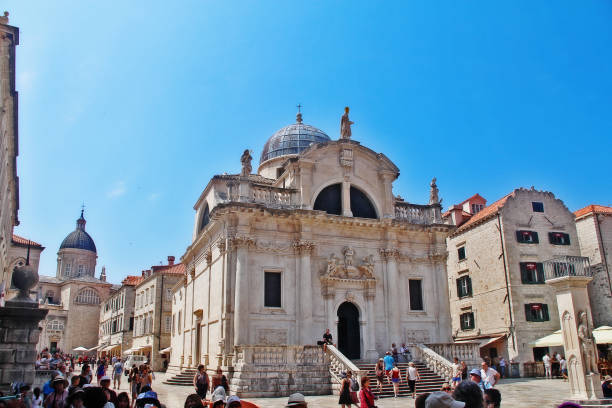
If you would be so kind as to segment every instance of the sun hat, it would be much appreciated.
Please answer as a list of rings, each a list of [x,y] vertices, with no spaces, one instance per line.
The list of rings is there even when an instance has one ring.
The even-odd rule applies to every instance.
[[[64,383],[64,386],[66,386],[68,385],[68,381],[61,375],[56,375],[53,380],[51,382],[52,387],[55,384],[60,382]]]
[[[603,381],[605,382],[612,381],[612,376],[608,375],[605,376]]]
[[[109,381],[112,379],[108,376],[106,375],[102,377],[101,376],[100,382],[105,381]]]
[[[240,402],[240,398],[238,396],[234,395],[232,396],[231,396],[227,399],[226,404],[229,405],[233,402]]]
[[[303,394],[299,393],[294,393],[289,396],[288,401],[286,407],[290,407],[298,405],[302,405],[306,404],[306,402]]]
[[[425,408],[461,408],[465,407],[465,402],[457,401],[452,398],[447,392],[437,391],[430,394],[427,398],[425,402]]]
[[[218,386],[213,392],[211,396],[211,401],[214,403],[220,401],[221,401],[225,402],[226,398],[226,395],[225,390],[222,386]]]
[[[471,375],[475,375],[479,377],[480,378],[482,378],[482,375],[479,369],[472,369],[469,374]]]

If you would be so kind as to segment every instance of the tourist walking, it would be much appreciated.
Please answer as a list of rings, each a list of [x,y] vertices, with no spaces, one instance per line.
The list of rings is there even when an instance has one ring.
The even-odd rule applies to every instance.
[[[407,370],[406,377],[409,387],[410,392],[412,395],[413,399],[416,398],[416,381],[420,379],[420,375],[414,363],[415,362],[410,362]]]
[[[206,372],[204,365],[200,364],[198,367],[198,370],[193,379],[193,383],[197,393],[201,399],[205,399],[208,391],[209,385],[209,378]]]
[[[141,372],[140,377],[140,382],[141,390],[146,386],[147,386],[151,387],[153,379],[148,366],[147,365],[143,365],[139,371]]]
[[[352,371],[348,370],[345,376],[342,380],[340,387],[339,405],[342,405],[343,408],[350,408],[353,403],[351,399],[351,385]]]
[[[493,387],[496,385],[500,378],[500,374],[494,369],[488,366],[487,362],[483,361],[481,365],[481,377],[483,381],[487,382]]]
[[[132,398],[132,402],[131,404],[133,408],[137,397],[139,393],[140,386],[139,379],[139,371],[136,365],[134,364],[129,372],[128,381],[130,385],[130,389]]]
[[[548,378],[552,378],[551,367],[551,359],[548,353],[547,353],[543,356],[542,360],[544,364],[545,372],[545,377]]]
[[[104,361],[100,360],[98,362],[96,373],[98,387],[100,384],[101,378],[105,376],[106,369]]]
[[[360,408],[374,408],[375,404],[374,402],[377,398],[372,392],[370,388],[370,380],[368,376],[363,376],[361,379],[361,389],[359,393]]]
[[[491,388],[491,384],[485,381],[484,382],[483,376],[481,370],[477,369],[474,369],[470,371],[470,380],[479,386],[482,391]]]
[[[384,380],[385,372],[384,366],[384,362],[382,358],[380,358],[376,364],[375,369],[375,374],[377,378],[379,393],[382,393]]]
[[[483,408],[483,391],[477,384],[472,381],[462,381],[455,389],[452,396],[456,401],[460,401],[465,403],[465,408]],[[477,372],[480,370],[474,369],[472,372],[476,371]]]
[[[40,388],[37,387],[33,389],[32,406],[31,408],[42,408],[43,398]]]
[[[387,378],[388,383],[390,383],[390,375],[391,371],[393,368],[394,361],[390,351],[387,351],[385,356],[383,360],[385,365],[385,374]]]
[[[467,379],[468,377],[468,367],[465,361],[461,361],[461,377],[462,381]]]
[[[117,403],[116,408],[130,408],[130,400],[127,392],[121,392],[117,397]]]
[[[229,385],[227,379],[225,375],[223,375],[222,370],[221,368],[217,368],[216,373],[213,377],[212,376],[211,383],[212,385],[211,390],[216,390],[220,385],[225,391],[225,393],[229,393]]]
[[[458,385],[461,380],[462,371],[461,366],[457,357],[454,358],[454,362],[452,365],[452,378],[451,387],[454,388]]]
[[[394,397],[396,399],[399,392],[399,386],[401,382],[401,373],[399,368],[398,368],[396,363],[395,362],[393,368],[391,371],[391,380],[393,385]]]
[[[68,394],[67,387],[68,383],[63,376],[58,375],[53,379],[52,383],[53,391],[45,398],[44,403],[44,407],[49,408],[64,408],[65,404]]]
[[[560,359],[560,364],[561,374],[563,378],[563,382],[568,381],[568,377],[567,362],[564,357],[565,356],[561,356]]]
[[[391,350],[392,356],[396,364],[397,363],[399,362],[398,354],[398,350],[395,343],[392,343]]]
[[[121,384],[121,376],[123,372],[124,368],[123,363],[120,358],[116,358],[115,362],[113,365],[113,388],[118,389],[120,388]]]

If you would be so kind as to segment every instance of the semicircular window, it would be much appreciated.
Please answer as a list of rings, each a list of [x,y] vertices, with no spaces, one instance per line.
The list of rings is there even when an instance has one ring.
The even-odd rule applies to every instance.
[[[324,188],[319,194],[316,199],[314,205],[314,210],[319,210],[326,211],[328,214],[341,215],[342,211],[341,196],[341,184],[334,184]]]
[[[366,218],[371,218],[375,219],[378,218],[375,209],[373,205],[366,195],[360,190],[352,186],[350,188],[350,202],[351,210],[353,217]]]
[[[200,223],[200,227],[199,230],[201,231],[210,221],[209,208],[207,203],[206,205],[202,215]]]

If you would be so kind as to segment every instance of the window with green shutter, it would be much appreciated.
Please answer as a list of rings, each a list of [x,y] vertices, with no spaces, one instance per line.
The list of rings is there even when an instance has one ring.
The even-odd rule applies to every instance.
[[[522,284],[545,284],[543,264],[538,262],[520,262],[521,280]]]
[[[468,276],[464,276],[456,280],[458,297],[461,298],[465,297],[472,296],[472,287],[471,278]]]
[[[517,241],[520,243],[535,244],[539,243],[538,234],[538,233],[534,231],[518,230],[516,233]]]
[[[549,321],[550,319],[549,317],[548,306],[547,304],[537,303],[531,303],[529,304],[525,304],[525,310],[526,320],[530,322],[540,322]]]
[[[569,234],[558,232],[550,232],[548,233],[549,237],[549,242],[554,245],[570,245],[570,239]]]
[[[460,326],[462,330],[469,330],[474,329],[475,325],[474,317],[474,313],[472,312],[468,312],[460,315]]]

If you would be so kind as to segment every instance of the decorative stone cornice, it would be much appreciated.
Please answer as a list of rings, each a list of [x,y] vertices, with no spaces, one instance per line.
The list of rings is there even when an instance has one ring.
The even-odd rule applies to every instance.
[[[210,266],[212,262],[212,250],[210,247],[209,249],[205,251],[205,258],[207,265],[207,267],[211,267]]]
[[[253,239],[249,237],[243,236],[236,236],[229,239],[230,243],[230,247],[234,249],[241,248],[248,248],[253,247],[256,245],[256,241]]]
[[[397,260],[400,256],[400,254],[398,250],[394,248],[384,249],[386,248],[381,248],[379,251],[381,258],[386,261],[395,260]]]
[[[225,253],[226,249],[226,244],[225,240],[221,240],[216,244],[218,249],[219,249],[220,255],[222,255]]]
[[[309,241],[294,241],[293,244],[294,251],[298,254],[308,255],[312,253],[314,249],[315,245],[313,242]]]

